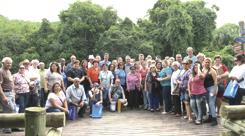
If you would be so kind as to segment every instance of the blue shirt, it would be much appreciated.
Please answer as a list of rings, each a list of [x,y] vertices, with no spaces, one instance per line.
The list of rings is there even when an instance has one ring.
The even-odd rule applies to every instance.
[[[63,79],[64,85],[65,87],[66,85],[67,78],[65,72],[62,72]]]
[[[125,85],[126,81],[126,75],[125,71],[120,70],[122,69],[117,69],[116,73],[114,74],[118,75],[119,80],[120,78],[121,85]]]
[[[194,63],[197,59],[197,57],[193,55],[193,58],[190,60],[192,60],[192,64],[191,67],[193,67]],[[187,55],[183,60],[183,61],[186,60],[190,59],[189,55],[188,57]]]
[[[102,66],[105,62],[105,60],[104,60],[100,62],[98,67],[102,70],[103,70]],[[109,65],[112,63],[109,61],[106,62],[109,68]]]
[[[167,77],[167,75],[172,75],[172,70],[169,68],[165,68],[164,70],[163,68],[159,74],[159,76],[161,79]],[[171,86],[171,78],[168,80],[164,81],[160,81],[161,86]]]

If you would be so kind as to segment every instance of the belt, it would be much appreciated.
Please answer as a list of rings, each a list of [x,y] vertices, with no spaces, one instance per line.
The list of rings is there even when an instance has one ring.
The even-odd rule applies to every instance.
[[[9,92],[13,90],[10,89],[3,89],[3,92]]]

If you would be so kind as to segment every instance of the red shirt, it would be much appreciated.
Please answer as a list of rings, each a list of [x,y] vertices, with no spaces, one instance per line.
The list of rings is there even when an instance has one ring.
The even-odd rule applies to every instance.
[[[97,70],[93,67],[95,66],[91,66],[88,70],[87,72],[87,76],[89,76],[91,80],[92,83],[98,82],[100,80],[98,78],[101,71],[101,70],[98,66]]]
[[[146,72],[147,74],[147,68],[144,73],[143,69],[140,69],[139,72],[141,75],[143,81],[145,78]]]
[[[225,65],[221,65],[220,68],[222,68],[224,71],[225,72],[229,71],[228,70],[226,66]],[[226,84],[226,80],[223,81],[226,87],[227,82]],[[216,71],[216,67],[215,69],[212,65],[212,67],[210,67]]]
[[[197,74],[193,79],[193,81],[191,77],[190,76],[189,80],[191,84],[191,92],[193,95],[197,95],[205,93],[206,91],[204,87],[204,82],[205,78],[200,78]],[[205,73],[204,76],[206,76]]]

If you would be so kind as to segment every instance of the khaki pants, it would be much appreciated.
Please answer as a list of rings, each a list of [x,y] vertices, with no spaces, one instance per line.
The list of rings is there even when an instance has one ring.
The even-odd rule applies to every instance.
[[[8,104],[6,106],[6,104],[2,102],[2,98],[0,96],[0,106],[2,110],[1,112],[4,113],[15,113],[15,108],[16,110],[15,105],[16,107],[15,102],[15,96],[13,91],[8,91],[10,92],[3,92],[8,100]]]

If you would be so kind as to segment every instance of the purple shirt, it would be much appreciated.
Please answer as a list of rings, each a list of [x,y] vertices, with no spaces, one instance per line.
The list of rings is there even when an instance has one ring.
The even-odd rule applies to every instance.
[[[127,90],[135,90],[136,89],[135,86],[138,88],[140,87],[140,81],[139,83],[140,77],[139,75],[136,71],[135,74],[130,73],[129,75],[128,73],[126,80],[127,86]]]
[[[183,88],[187,89],[188,88],[189,76],[191,74],[192,70],[190,69],[187,71],[182,75],[181,74],[181,73],[183,70],[180,71],[177,77],[177,80],[184,83],[183,85],[179,85],[179,88]]]

